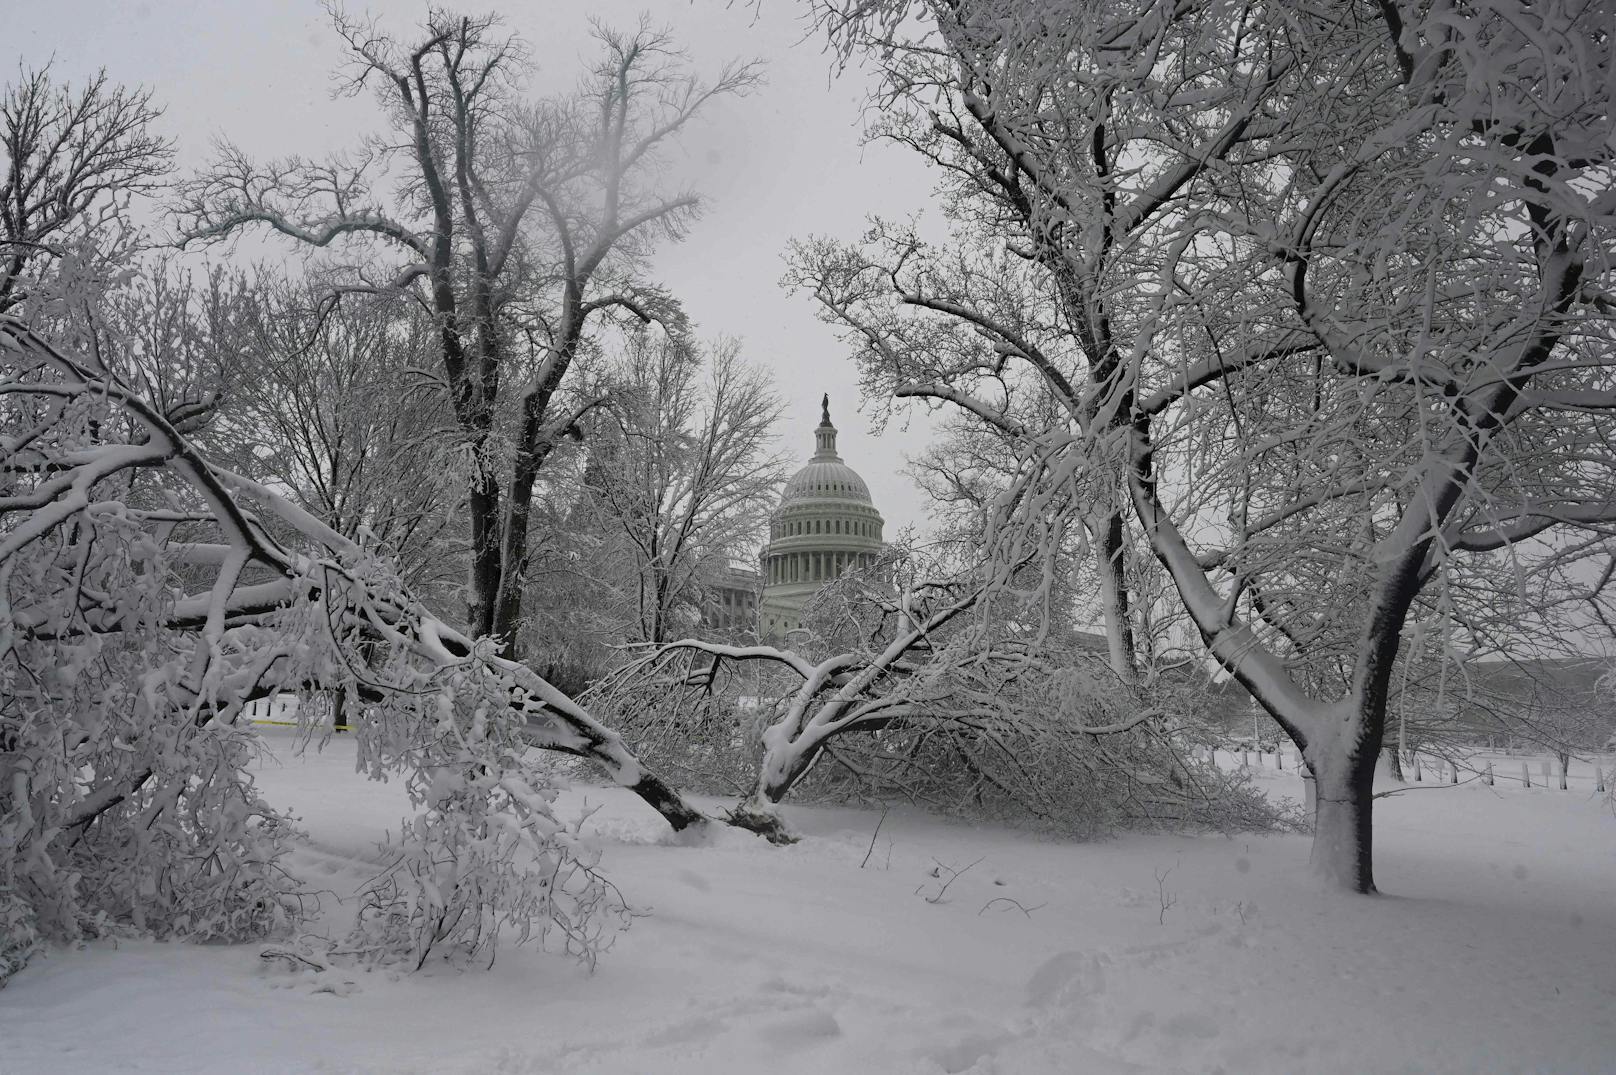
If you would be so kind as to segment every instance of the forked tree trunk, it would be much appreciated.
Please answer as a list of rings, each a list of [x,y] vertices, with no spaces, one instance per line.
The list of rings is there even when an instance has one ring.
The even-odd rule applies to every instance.
[[[765,752],[759,762],[758,777],[752,792],[724,816],[729,824],[752,831],[777,844],[793,843],[796,839],[789,831],[774,808],[812,768],[825,741],[819,740],[804,749],[799,749],[796,743],[788,741],[776,749],[765,743]]]

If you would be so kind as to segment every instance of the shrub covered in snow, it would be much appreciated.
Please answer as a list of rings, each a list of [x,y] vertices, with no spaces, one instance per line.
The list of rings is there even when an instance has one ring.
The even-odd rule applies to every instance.
[[[164,937],[241,939],[285,926],[297,912],[295,886],[279,865],[291,827],[260,798],[245,767],[253,749],[253,733],[234,724],[242,692],[228,671],[265,653],[259,641],[193,625],[182,629],[187,544],[164,541],[187,514],[132,471],[158,453],[129,439],[113,405],[22,356],[9,338],[2,345],[13,392],[0,407],[6,429],[24,432],[6,443],[10,466],[0,478],[0,938],[0,979],[19,968],[35,945],[131,930]],[[124,480],[95,484],[104,474]]]
[[[934,570],[915,574],[912,559],[893,552],[891,561],[824,587],[806,613],[812,627],[794,648],[721,644],[691,639],[649,649],[599,684],[590,697],[645,757],[710,790],[740,794],[744,800],[730,820],[779,839],[785,836],[770,807],[787,795],[843,802],[903,798],[962,815],[1031,823],[1092,836],[1123,826],[1209,826],[1225,829],[1273,827],[1282,820],[1265,798],[1196,756],[1192,698],[1168,686],[1144,686],[1121,679],[1102,658],[1074,646],[1069,632],[1051,631],[1044,607],[1048,591],[1014,558],[949,574]]]
[[[418,968],[434,953],[449,959],[493,958],[496,941],[508,929],[519,943],[537,937],[592,965],[613,928],[626,924],[626,909],[615,888],[594,870],[599,855],[579,836],[578,824],[563,826],[550,809],[555,796],[548,764],[528,748],[509,704],[511,685],[484,661],[472,660],[438,671],[420,706],[368,711],[359,731],[360,763],[379,775],[404,770],[408,793],[421,812],[403,821],[393,862],[368,885],[349,946],[369,962],[406,961]]]

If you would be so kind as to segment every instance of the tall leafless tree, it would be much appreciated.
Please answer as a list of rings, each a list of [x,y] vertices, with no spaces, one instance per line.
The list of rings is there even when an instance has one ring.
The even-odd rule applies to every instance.
[[[1009,362],[1030,370],[1073,411],[1076,431],[1024,430],[1046,452],[1080,454],[1097,473],[1123,460],[1133,515],[1210,650],[1296,741],[1318,785],[1314,866],[1331,885],[1372,892],[1372,775],[1384,732],[1387,699],[1410,618],[1442,619],[1466,570],[1498,570],[1498,553],[1567,581],[1566,561],[1608,556],[1607,527],[1616,517],[1610,359],[1612,41],[1595,7],[1501,1],[1458,7],[1382,2],[1309,9],[1251,0],[1206,4],[986,4],[937,0],[917,41],[904,4],[823,5],[834,32],[920,71],[941,96],[939,137],[957,141],[953,106],[970,117],[968,182],[988,187],[984,218],[1003,231],[1006,251],[1041,269],[1078,337],[1107,326],[1111,375],[1077,381],[1020,342],[1014,329],[923,302],[936,277],[888,257],[874,266],[904,303],[970,322],[988,341],[964,363],[910,379],[912,390],[957,404],[990,423],[1004,411],[973,391]],[[1597,606],[1610,573],[1593,570],[1579,587]]]
[[[464,564],[462,539],[446,534],[463,487],[456,477],[455,420],[440,392],[431,390],[431,326],[421,313],[374,297],[355,297],[334,310],[323,309],[321,285],[294,283],[265,275],[244,283],[247,299],[233,346],[225,357],[226,399],[205,444],[233,468],[281,489],[335,531],[394,560],[405,583],[422,596],[438,594],[457,582],[456,567]]]
[[[339,247],[355,257],[341,290],[407,294],[433,318],[443,379],[469,463],[467,497],[471,553],[468,611],[473,634],[499,636],[508,653],[514,651],[529,553],[529,529],[538,472],[558,441],[602,399],[568,392],[569,376],[599,318],[626,315],[683,333],[678,305],[645,280],[645,260],[658,239],[680,239],[700,208],[695,192],[659,190],[664,152],[714,99],[747,91],[759,77],[754,65],[729,65],[710,83],[693,76],[667,36],[644,23],[627,34],[599,28],[602,57],[572,97],[527,105],[519,85],[527,67],[522,43],[500,34],[494,17],[467,18],[440,11],[407,43],[340,12],[333,19],[350,57],[349,93],[376,90],[391,126],[351,154],[320,161],[293,158],[261,165],[227,144],[215,165],[186,184],[178,215],[185,242],[216,242],[246,228],[266,227],[310,248]]]
[[[12,311],[28,301],[48,266],[76,253],[91,260],[104,260],[116,245],[106,234],[118,224],[131,195],[152,192],[162,185],[172,157],[172,145],[151,130],[162,111],[153,105],[149,91],[133,90],[109,83],[103,70],[78,88],[53,80],[48,67],[21,71],[0,97],[0,274],[0,313]],[[95,245],[84,242],[92,233],[98,236]]]
[[[781,406],[762,371],[745,363],[735,341],[719,341],[704,357],[683,342],[642,336],[634,342],[620,366],[615,404],[596,413],[600,434],[591,437],[578,516],[615,551],[617,588],[634,625],[627,637],[635,642],[662,642],[693,625],[677,614],[681,608],[697,617],[731,562],[753,556],[776,489],[784,476],[783,458],[773,449],[773,430]]]

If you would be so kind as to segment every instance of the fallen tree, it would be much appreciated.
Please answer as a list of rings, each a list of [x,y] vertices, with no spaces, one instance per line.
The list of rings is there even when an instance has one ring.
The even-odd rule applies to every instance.
[[[379,961],[488,951],[503,928],[563,937],[566,950],[591,960],[616,899],[586,850],[550,811],[550,777],[528,746],[587,759],[681,830],[705,818],[626,749],[620,737],[532,671],[452,628],[413,599],[385,562],[260,484],[212,464],[188,437],[210,417],[218,398],[201,394],[159,407],[100,355],[70,357],[15,319],[0,317],[0,773],[0,979],[18,966],[37,942],[129,928],[161,935],[238,937],[278,930],[296,917],[296,886],[277,865],[291,826],[259,798],[244,767],[254,743],[239,719],[251,701],[289,690],[340,690],[363,703],[357,722],[361,765],[374,776],[401,774],[420,814],[406,831],[392,867],[373,886],[352,943],[354,954]]]
[[[1072,495],[1072,475],[1040,458],[1026,458],[1016,481],[987,509],[983,541],[968,543],[971,558],[953,566],[901,550],[824,588],[808,611],[809,640],[799,646],[733,645],[693,637],[646,648],[600,684],[590,696],[644,751],[684,767],[691,776],[746,781],[728,820],[781,843],[793,839],[775,808],[817,770],[837,772],[844,787],[858,794],[908,798],[946,809],[1038,819],[1067,831],[1096,832],[1121,819],[1188,820],[1191,814],[1208,818],[1226,783],[1187,760],[1172,734],[1170,717],[1097,654],[1080,652],[1070,632],[1051,628],[1055,553],[1068,533],[1059,504]]]

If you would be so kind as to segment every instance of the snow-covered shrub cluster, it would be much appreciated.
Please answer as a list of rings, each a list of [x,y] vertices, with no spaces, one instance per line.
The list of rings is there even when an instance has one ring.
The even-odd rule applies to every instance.
[[[593,870],[594,859],[550,812],[548,773],[527,750],[532,744],[589,757],[669,810],[698,817],[640,766],[616,737],[526,669],[473,644],[414,602],[387,565],[267,489],[209,463],[180,430],[206,415],[208,400],[155,405],[98,357],[71,358],[16,321],[0,317],[0,426],[8,430],[0,496],[0,920],[5,927],[0,977],[17,969],[38,944],[124,930],[165,937],[244,938],[288,927],[299,910],[296,887],[279,866],[291,829],[260,799],[245,768],[255,740],[237,721],[248,702],[288,690],[339,690],[358,701],[363,762],[373,777],[402,772],[423,815],[405,828],[394,865],[371,889],[358,933],[372,959],[486,953],[503,927],[523,937],[559,928],[568,952],[592,960],[622,904]]]
[[[510,703],[513,684],[498,674],[481,651],[476,657],[436,672],[419,706],[367,710],[359,726],[360,763],[377,775],[406,771],[406,789],[421,812],[402,823],[392,864],[367,886],[350,948],[370,962],[406,961],[419,968],[433,952],[448,959],[493,958],[496,941],[506,929],[521,943],[535,936],[592,965],[615,927],[626,924],[626,909],[617,891],[594,870],[599,855],[579,836],[578,823],[565,827],[550,810],[555,796],[549,765],[528,747]]]
[[[1061,668],[1006,687],[1002,710],[984,709],[973,718],[924,722],[862,736],[839,738],[825,748],[825,757],[800,784],[800,796],[825,799],[903,798],[963,817],[1014,822],[1091,838],[1124,828],[1211,828],[1228,831],[1272,828],[1284,822],[1281,813],[1239,773],[1224,773],[1194,751],[1175,714],[1157,705],[1166,700],[1122,684],[1100,658],[1084,656]]]
[[[598,681],[584,697],[594,711],[620,733],[640,758],[678,779],[679,785],[711,794],[743,795],[755,784],[761,750],[761,733],[773,721],[777,698],[790,692],[782,677],[768,669],[752,669],[744,676],[722,674],[696,689],[683,689],[631,663],[613,671]]]
[[[225,668],[253,658],[258,648],[245,640],[228,642],[219,631],[173,628],[183,618],[184,544],[164,544],[185,512],[167,503],[156,485],[122,468],[146,462],[111,403],[26,357],[7,339],[0,342],[10,392],[0,405],[1,426],[21,433],[4,440],[7,467],[0,475],[0,937],[0,980],[20,967],[36,944],[131,930],[164,937],[240,939],[286,926],[297,910],[295,886],[279,865],[291,828],[259,795],[244,767],[253,749],[252,734],[233,723],[238,703]]]
[[[974,564],[952,572],[932,559],[895,549],[877,566],[824,586],[804,613],[808,628],[791,648],[687,640],[649,648],[597,685],[590,704],[610,717],[643,756],[705,788],[743,797],[730,820],[776,839],[790,838],[771,808],[785,796],[833,801],[908,800],[960,815],[1033,824],[1087,837],[1127,826],[1208,826],[1223,829],[1269,828],[1284,820],[1265,798],[1199,757],[1188,697],[1170,688],[1127,681],[1054,621],[1048,576],[1030,565],[1056,536],[1033,522],[1004,540],[1017,550],[984,569]],[[1013,510],[1048,518],[1029,495]]]

